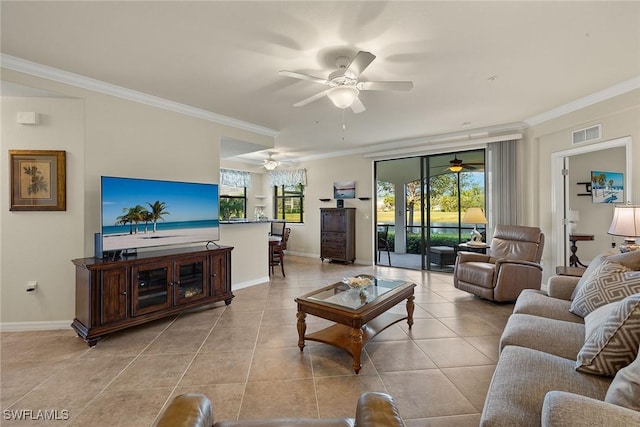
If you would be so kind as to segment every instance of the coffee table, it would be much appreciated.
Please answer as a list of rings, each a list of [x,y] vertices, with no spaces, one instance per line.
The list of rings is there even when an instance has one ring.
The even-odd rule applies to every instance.
[[[361,368],[361,353],[366,343],[391,325],[406,319],[409,327],[413,326],[414,298],[415,283],[379,278],[372,278],[373,284],[366,287],[363,292],[356,290],[341,282],[333,284],[303,295],[295,299],[298,307],[297,326],[299,336],[298,345],[303,352],[306,340],[322,342],[344,350],[352,355],[354,372],[358,374]],[[306,318],[308,314],[335,322],[336,324],[316,332],[306,334]],[[406,299],[406,314],[385,313],[390,309]]]

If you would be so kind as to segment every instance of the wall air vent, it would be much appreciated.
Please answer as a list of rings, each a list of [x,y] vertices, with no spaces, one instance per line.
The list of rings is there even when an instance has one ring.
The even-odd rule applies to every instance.
[[[587,142],[597,140],[601,138],[601,123],[590,127],[577,130],[572,132],[572,144],[578,144]]]

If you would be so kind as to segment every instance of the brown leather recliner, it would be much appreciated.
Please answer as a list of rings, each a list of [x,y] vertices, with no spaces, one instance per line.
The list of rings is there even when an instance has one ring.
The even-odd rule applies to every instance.
[[[375,392],[365,392],[359,399],[356,410],[355,419],[351,418],[316,419],[305,418],[263,419],[240,421],[222,421],[214,424],[213,409],[210,400],[204,394],[184,394],[176,397],[162,414],[155,427],[240,427],[244,426],[261,427],[303,426],[324,427],[403,427],[402,421],[393,398],[387,394]]]
[[[516,300],[523,289],[540,289],[542,278],[542,268],[540,262],[544,245],[544,235],[540,229],[536,227],[497,225],[487,254],[459,251],[457,257],[454,272],[454,287],[466,291],[488,300],[503,302]]]

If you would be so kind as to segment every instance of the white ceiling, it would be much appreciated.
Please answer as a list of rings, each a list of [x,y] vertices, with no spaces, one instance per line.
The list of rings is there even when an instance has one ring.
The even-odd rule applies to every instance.
[[[275,148],[261,153],[262,159],[271,151],[290,158],[310,158],[328,153],[371,151],[373,143],[385,147],[431,136],[488,129],[521,129],[524,122],[569,103],[626,82],[637,81],[640,74],[640,1],[614,2],[488,2],[378,1],[356,2],[334,1],[231,1],[21,2],[1,1],[1,52],[8,55],[148,94],[277,131]],[[333,106],[326,97],[297,109],[292,104],[327,88],[315,83],[279,76],[278,71],[284,69],[325,78],[335,69],[335,59],[342,55],[352,56],[361,49],[378,56],[361,76],[361,81],[410,80],[415,83],[411,92],[364,92],[359,95],[367,110],[359,114]],[[239,144],[230,157],[255,148],[254,144]],[[224,146],[233,148],[234,140],[226,140]]]

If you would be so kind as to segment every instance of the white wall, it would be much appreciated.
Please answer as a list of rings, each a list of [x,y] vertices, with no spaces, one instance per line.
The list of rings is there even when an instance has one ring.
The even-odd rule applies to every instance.
[[[361,155],[352,155],[306,162],[298,166],[307,170],[307,185],[305,189],[304,206],[304,224],[290,224],[292,230],[288,246],[288,251],[303,254],[314,257],[320,257],[320,208],[327,207],[336,207],[336,201],[333,197],[333,183],[337,181],[347,181],[354,180],[356,184],[356,197],[369,197],[371,200],[348,199],[344,200],[344,207],[356,207],[356,263],[373,264],[373,211],[374,195],[372,172],[373,166],[371,160],[363,159]],[[323,202],[318,199],[332,199],[328,202]]]
[[[84,130],[84,104],[82,100],[53,98],[24,98],[2,97],[1,134],[2,194],[0,206],[1,253],[0,302],[2,322],[45,322],[53,320],[71,320],[75,309],[74,290],[74,272],[70,259],[83,255],[84,231],[82,224],[84,216],[84,188],[83,184],[85,135]],[[11,149],[66,150],[66,211],[45,212],[41,211],[9,211],[9,157],[7,152]],[[19,125],[16,120],[18,112],[37,112],[40,117],[39,125]],[[37,293],[26,293],[26,283],[33,280],[38,282]]]
[[[30,212],[8,212],[5,204],[0,215],[2,236],[1,283],[1,320],[3,329],[20,328],[23,322],[46,321],[50,326],[69,326],[75,311],[75,272],[71,259],[93,256],[93,234],[100,231],[100,175],[107,175],[217,183],[219,179],[219,159],[220,139],[225,136],[273,147],[272,138],[200,119],[8,70],[2,69],[2,79],[8,81],[57,93],[73,99],[47,98],[2,98],[2,165],[8,164],[7,153],[8,148],[47,148],[67,151],[67,211],[54,213]],[[20,128],[15,125],[16,111],[34,111],[45,114],[41,125],[33,128]],[[40,285],[39,295],[25,295],[26,280],[38,280]],[[8,185],[3,185],[2,200],[8,199]]]
[[[551,162],[552,154],[562,152],[573,148],[571,136],[572,131],[602,123],[602,140],[590,144],[597,144],[601,141],[607,141],[629,136],[632,141],[632,165],[640,164],[640,90],[635,90],[532,127],[528,129],[526,139],[521,146],[520,155],[522,180],[520,193],[523,223],[539,225],[547,237],[543,257],[545,282],[555,271],[555,248],[558,239],[565,239],[553,232],[552,219],[555,215],[561,215],[560,211],[553,209],[551,186]],[[604,210],[594,221],[593,227],[589,227],[594,234],[599,234],[610,226],[611,218]],[[633,186],[630,200],[635,203],[640,203],[640,172],[633,175]],[[586,231],[587,224],[581,224],[581,230]],[[588,245],[581,245],[586,251]]]

